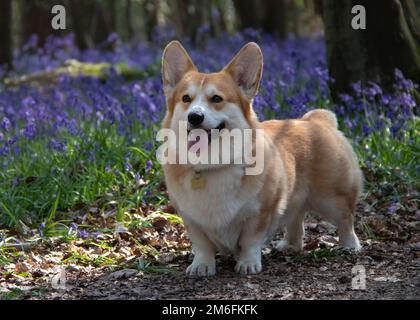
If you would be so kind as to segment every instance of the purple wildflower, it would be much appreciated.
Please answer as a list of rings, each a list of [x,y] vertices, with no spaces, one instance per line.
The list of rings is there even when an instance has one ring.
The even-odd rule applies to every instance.
[[[124,168],[126,172],[130,172],[134,169],[133,168],[131,164],[127,159],[126,162],[124,164]]]
[[[146,166],[145,168],[146,172],[150,171],[151,170],[153,166],[153,162],[151,160],[147,160],[146,162]]]
[[[388,207],[387,213],[388,211],[388,214],[392,214],[396,212],[399,208],[399,203],[395,201]]]
[[[78,230],[77,233],[77,237],[84,239],[87,239],[89,237],[89,233],[86,231],[82,230]]]
[[[46,223],[44,222],[42,222],[39,227],[38,230],[41,237],[44,237],[44,230],[46,226]]]
[[[76,232],[77,232],[78,228],[78,225],[74,222],[72,222],[70,226],[70,230]]]
[[[11,123],[10,121],[7,117],[5,117],[2,119],[1,126],[2,128],[7,134],[10,130]]]
[[[136,171],[135,177],[135,181],[136,185],[140,185],[141,175],[137,172]]]

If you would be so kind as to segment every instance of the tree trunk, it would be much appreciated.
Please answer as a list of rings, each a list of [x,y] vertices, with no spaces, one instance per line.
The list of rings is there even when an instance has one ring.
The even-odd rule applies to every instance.
[[[146,0],[144,5],[145,19],[144,23],[147,40],[152,41],[153,39],[153,31],[156,26],[157,26],[158,22],[157,15],[159,8],[159,2],[155,0]]]
[[[24,0],[22,5],[23,13],[23,38],[25,43],[31,35],[36,34],[38,37],[38,44],[43,45],[48,35],[54,31],[51,27],[51,22],[52,16],[50,11],[52,7],[50,1],[28,0]]]
[[[263,1],[253,0],[234,0],[234,4],[236,11],[238,15],[239,25],[240,29],[251,28],[257,29],[261,27],[261,9],[263,5]]]
[[[125,13],[126,25],[128,37],[130,40],[133,38],[133,33],[134,35],[133,28],[131,18],[132,5],[131,0],[126,0],[125,7]]]
[[[412,33],[413,37],[417,43],[418,44],[420,44],[420,23],[419,14],[418,14],[414,0],[402,0],[401,4],[403,8],[404,15],[411,33]]]
[[[100,43],[106,40],[110,34],[116,31],[115,14],[115,0],[109,0],[105,1],[95,1],[95,6],[96,24],[92,26],[92,32],[93,38],[95,43]]]
[[[68,14],[72,22],[72,29],[74,30],[78,46],[82,48],[93,47],[95,44],[104,42],[112,32],[116,32],[117,28],[116,13],[117,8],[115,0],[100,1],[96,0],[70,0],[69,5],[65,7],[70,9]]]
[[[73,32],[75,33],[75,37],[78,47],[83,49],[93,46],[94,42],[93,38],[90,32],[90,22],[92,18],[95,6],[92,1],[87,0],[82,3],[75,1],[70,1],[68,10],[69,14],[72,24]],[[82,14],[85,12],[90,12],[89,19]]]
[[[206,24],[211,29],[210,21],[211,5],[211,1],[191,0],[173,0],[168,3],[171,5],[171,16],[178,37],[186,36],[194,43],[199,44],[203,39],[199,38],[203,35],[198,32],[200,28]]]
[[[265,7],[264,8],[264,14],[262,23],[263,29],[266,32],[277,36],[282,39],[286,37],[287,33],[286,26],[287,22],[286,9],[286,0],[266,0],[264,3]]]
[[[224,13],[225,11],[224,4],[219,1],[213,1],[211,4],[211,14],[210,21],[211,27],[217,37],[220,33],[229,31],[228,30],[228,21],[227,17]]]
[[[11,32],[10,28],[11,24],[11,1],[5,0],[7,1],[0,1],[0,11],[2,16],[0,20],[0,64],[6,64],[10,65],[12,57],[12,49]]]
[[[417,14],[420,18],[420,0],[414,0],[414,4],[417,12]]]
[[[282,39],[286,37],[287,33],[287,0],[267,0],[263,1],[259,0],[233,0],[238,17],[238,24],[240,29],[250,28],[257,29],[261,29],[265,32],[276,36]]]
[[[22,18],[21,23],[22,42],[25,43],[32,35],[36,34],[38,38],[38,45],[43,46],[48,35],[54,35],[61,36],[67,33],[67,30],[54,30],[51,25],[51,22],[54,15],[50,12],[54,5],[63,5],[66,9],[69,8],[68,0],[20,0],[18,6],[22,12],[21,13]],[[11,1],[13,0],[6,0]]]
[[[400,69],[406,77],[416,81],[420,81],[420,57],[413,37],[405,19],[403,9],[399,0],[322,0],[322,10],[325,27],[325,36],[327,47],[327,57],[330,76],[336,80],[330,84],[332,96],[336,102],[339,93],[351,92],[349,84],[361,80],[362,84],[366,84],[370,80],[379,84],[386,90],[391,90],[394,82],[394,72],[396,68]],[[363,5],[366,9],[366,30],[354,30],[350,24],[354,16],[350,11],[354,5]]]

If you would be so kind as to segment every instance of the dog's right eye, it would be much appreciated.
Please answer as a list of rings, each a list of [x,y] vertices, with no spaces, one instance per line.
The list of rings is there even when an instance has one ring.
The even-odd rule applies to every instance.
[[[189,95],[185,95],[182,97],[182,101],[185,103],[187,103],[191,102],[191,97]]]

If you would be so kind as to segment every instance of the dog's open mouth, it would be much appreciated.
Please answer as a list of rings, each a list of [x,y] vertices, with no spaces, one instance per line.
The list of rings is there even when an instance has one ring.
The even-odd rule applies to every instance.
[[[203,147],[210,144],[212,140],[219,136],[219,132],[224,129],[226,128],[226,126],[225,122],[221,122],[217,127],[209,129],[205,129],[201,127],[187,129],[188,142],[187,147],[189,151],[195,144],[200,143],[200,147]],[[204,139],[203,133],[202,131],[200,135],[199,129],[205,132],[206,133],[205,138],[206,136],[207,141],[201,141],[202,137]],[[189,136],[193,131],[195,136],[193,137]],[[195,131],[196,130],[197,132],[194,132]]]

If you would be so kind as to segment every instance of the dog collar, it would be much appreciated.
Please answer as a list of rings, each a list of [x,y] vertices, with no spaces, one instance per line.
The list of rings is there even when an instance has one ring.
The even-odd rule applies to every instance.
[[[206,180],[203,176],[202,172],[194,170],[194,174],[192,178],[191,179],[191,186],[193,190],[200,189],[204,189],[206,185]],[[244,169],[244,174],[245,172],[245,166]]]
[[[201,171],[194,171],[194,175],[192,179],[191,180],[191,185],[192,189],[204,189],[205,187],[206,182],[204,178],[201,173]]]

